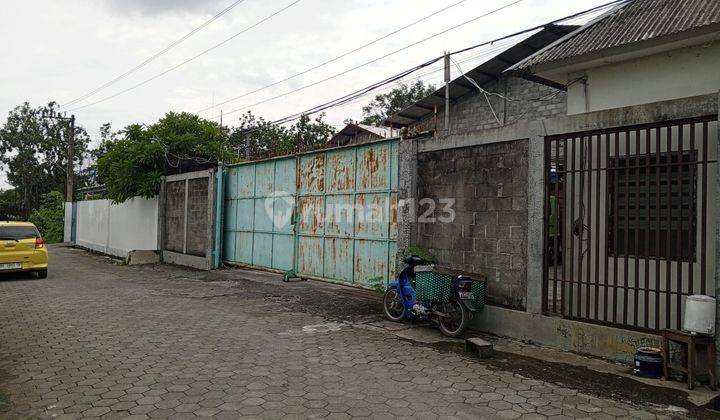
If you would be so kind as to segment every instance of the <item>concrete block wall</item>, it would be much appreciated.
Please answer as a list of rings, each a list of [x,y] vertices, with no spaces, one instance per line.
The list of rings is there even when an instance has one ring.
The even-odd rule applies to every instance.
[[[209,183],[208,178],[197,178],[188,180],[188,198],[187,209],[188,213],[187,228],[187,254],[199,256],[205,256],[207,252],[207,248],[209,239],[207,231],[209,218],[208,205],[208,193]]]
[[[409,127],[411,132],[422,132],[432,129],[437,122],[437,130],[445,135],[456,135],[499,127],[515,123],[522,120],[537,120],[566,114],[567,108],[566,92],[520,78],[514,77],[503,77],[494,83],[483,87],[488,93],[487,98],[479,92],[472,92],[451,105],[449,130],[444,130],[443,124],[444,118],[444,110],[439,109],[437,119],[432,116]],[[503,95],[501,97],[493,94]]]
[[[432,190],[428,185],[436,185],[435,190],[461,188],[462,182],[447,183],[439,179],[461,178],[455,163],[430,163],[428,159],[451,161],[453,156],[466,156],[468,149],[523,141],[527,146],[527,203],[526,300],[524,309],[516,310],[488,304],[470,326],[478,330],[601,357],[622,361],[632,360],[636,348],[642,346],[657,346],[657,335],[575,321],[555,316],[545,316],[542,311],[543,183],[544,137],[604,128],[644,124],[696,117],[718,112],[718,94],[711,94],[574,115],[560,115],[544,119],[525,119],[503,126],[455,135],[443,135],[438,132],[434,138],[405,139],[400,142],[400,197],[417,200]],[[435,247],[437,255],[457,267],[478,270],[459,259],[459,254],[447,246],[453,241],[445,238],[435,241],[433,235],[440,238],[454,231],[457,248],[469,248],[470,242],[462,236],[465,231],[452,224],[444,232],[441,226],[414,227],[412,213],[399,215],[400,230],[399,245],[418,243]],[[720,286],[720,246],[715,251],[716,264],[712,274]],[[440,165],[449,174],[443,174],[436,168],[434,177],[422,173],[432,165]],[[720,165],[715,165],[712,174],[720,184]],[[715,232],[720,232],[720,218],[716,218]],[[491,280],[489,292],[494,293],[497,289]],[[418,185],[424,176],[425,188]],[[474,222],[466,214],[459,217]],[[712,205],[720,206],[719,196]],[[720,233],[713,238],[720,244]],[[715,339],[720,347],[720,333]],[[403,176],[411,176],[415,177],[404,181]],[[718,325],[720,325],[720,308],[718,310]],[[421,238],[416,235],[421,232],[426,234]],[[719,285],[714,295],[720,295]],[[414,165],[412,156],[418,156]],[[720,370],[720,358],[717,365]]]
[[[442,205],[437,206],[433,221],[419,220],[417,244],[434,254],[439,264],[462,270],[484,274],[488,279],[488,301],[495,305],[524,310],[526,306],[527,240],[528,143],[526,139],[508,142],[422,153],[417,155],[418,199],[430,198],[439,203],[440,199],[454,198],[455,219],[447,224],[436,219],[442,212]],[[418,215],[422,215],[428,206],[419,205]]]
[[[221,241],[216,242],[216,220],[221,220],[222,214],[218,212],[215,204],[217,200],[216,173],[214,169],[169,175],[164,178],[159,196],[159,220],[158,241],[160,245],[162,262],[193,267],[199,269],[208,270],[214,267],[214,257],[216,250],[221,249]]]

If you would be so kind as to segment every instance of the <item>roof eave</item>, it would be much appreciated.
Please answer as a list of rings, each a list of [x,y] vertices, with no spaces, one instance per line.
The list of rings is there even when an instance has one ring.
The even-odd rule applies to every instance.
[[[554,74],[576,72],[599,66],[648,56],[664,52],[703,44],[720,40],[720,22],[693,30],[615,47],[563,59],[551,61],[512,71],[511,73],[520,77],[524,77],[529,74],[547,78]]]

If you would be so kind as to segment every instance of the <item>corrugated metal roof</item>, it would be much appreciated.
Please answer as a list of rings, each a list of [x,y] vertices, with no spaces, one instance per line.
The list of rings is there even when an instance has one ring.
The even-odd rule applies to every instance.
[[[474,80],[480,87],[499,80],[505,70],[575,30],[579,26],[565,25],[548,25],[533,35],[524,39],[496,56],[467,72],[467,76]],[[419,121],[434,113],[435,107],[443,110],[445,98],[445,89],[444,85],[427,97],[407,107],[398,113],[386,119],[384,124],[396,127],[406,126],[414,122]],[[463,75],[450,82],[450,98],[453,102],[478,90],[470,84]]]
[[[327,142],[328,144],[339,145],[345,145],[359,134],[365,133],[370,134],[370,138],[380,139],[389,137],[390,131],[388,128],[383,127],[379,127],[363,124],[356,124],[352,123],[346,125],[343,129],[334,134]]]
[[[544,63],[560,60],[661,37],[703,28],[720,22],[720,0],[630,0],[629,2],[615,9],[602,18],[589,23],[565,40],[550,46],[531,57],[516,67],[521,69]]]

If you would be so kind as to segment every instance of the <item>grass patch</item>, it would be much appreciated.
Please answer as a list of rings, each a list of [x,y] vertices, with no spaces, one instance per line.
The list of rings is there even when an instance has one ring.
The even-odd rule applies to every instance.
[[[4,389],[0,388],[0,412],[1,412],[9,410],[10,406],[10,397],[8,393]]]

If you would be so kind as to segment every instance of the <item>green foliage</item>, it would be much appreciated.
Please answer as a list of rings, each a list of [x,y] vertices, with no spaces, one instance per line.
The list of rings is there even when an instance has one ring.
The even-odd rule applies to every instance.
[[[435,262],[436,260],[435,256],[430,253],[429,250],[417,245],[410,245],[401,251],[401,257],[405,257],[414,255],[428,261]]]
[[[382,294],[386,291],[387,287],[387,283],[384,277],[380,276],[378,277],[374,277],[367,280],[367,284],[369,288],[378,293]]]
[[[118,139],[120,133],[112,131],[112,127],[110,123],[104,123],[100,128],[100,142],[96,148],[89,150],[89,155],[92,161],[96,164],[99,159],[110,151],[114,146]]]
[[[39,206],[41,194],[55,190],[64,192],[66,180],[67,144],[70,129],[69,122],[65,120],[42,119],[43,112],[48,113],[56,108],[54,101],[45,106],[33,108],[26,102],[9,112],[7,119],[0,129],[0,168],[6,170],[8,181],[21,197],[20,204],[24,218]],[[83,127],[75,126],[75,155],[73,159],[74,165],[82,164],[89,140]]]
[[[0,191],[0,220],[18,220],[23,218],[22,199],[17,189],[7,189],[9,190]]]
[[[250,111],[240,117],[240,125],[233,130],[230,135],[230,142],[231,146],[241,158],[257,159],[290,154],[317,149],[323,147],[327,141],[334,133],[333,127],[323,121],[324,113],[312,120],[307,116],[303,116],[294,124],[288,127],[284,126],[273,125],[261,117],[254,116]]]
[[[227,162],[234,159],[230,153],[226,151],[228,138],[225,130],[218,124],[188,113],[176,113],[170,112],[156,123],[148,127],[138,124],[131,125],[119,133],[123,138],[110,142],[97,161],[99,180],[107,186],[108,198],[118,203],[135,196],[150,198],[156,195],[159,191],[162,176],[166,174],[185,171],[217,163],[219,160]]]
[[[64,203],[62,193],[57,191],[53,191],[42,195],[40,207],[31,214],[28,220],[37,227],[46,242],[51,243],[63,242],[64,222]]]
[[[406,107],[428,96],[436,90],[435,85],[425,85],[423,81],[419,80],[412,84],[407,84],[403,83],[389,92],[384,94],[379,94],[367,105],[363,107],[363,119],[360,123],[371,125],[380,126],[386,118],[400,111]]]
[[[4,412],[8,410],[10,408],[11,400],[10,402],[10,397],[8,393],[5,389],[1,388],[0,389],[0,412]]]

